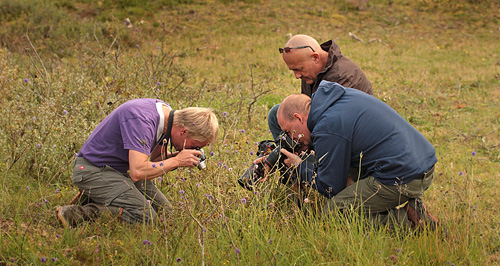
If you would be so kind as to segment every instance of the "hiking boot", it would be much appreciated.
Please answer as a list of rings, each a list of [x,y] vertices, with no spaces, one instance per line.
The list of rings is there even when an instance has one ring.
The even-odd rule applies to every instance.
[[[426,227],[431,230],[436,230],[439,225],[440,227],[440,221],[436,218],[431,215],[428,210],[427,207],[420,198],[411,198],[404,207],[408,216],[408,218],[412,223],[412,229],[418,229]]]
[[[62,226],[66,228],[70,227],[70,225],[68,221],[69,220],[68,215],[70,211],[71,206],[65,205],[67,206],[60,206],[56,208],[56,215],[59,222]]]

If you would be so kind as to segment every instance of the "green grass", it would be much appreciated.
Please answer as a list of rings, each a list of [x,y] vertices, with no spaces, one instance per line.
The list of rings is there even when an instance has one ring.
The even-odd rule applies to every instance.
[[[237,265],[496,265],[500,263],[500,247],[498,202],[500,153],[500,80],[499,5],[494,1],[369,1],[366,9],[360,10],[351,2],[337,0],[327,5],[324,1],[86,1],[0,1],[0,170],[0,265],[42,264],[42,258],[65,265],[172,265],[178,264]],[[293,191],[276,180],[266,183],[254,194],[239,187],[236,181],[255,156],[256,142],[271,138],[267,126],[267,111],[287,95],[300,92],[300,84],[282,61],[276,49],[285,45],[288,34],[304,33],[323,41],[334,38],[344,54],[361,66],[373,84],[375,96],[388,103],[433,143],[439,160],[434,182],[423,199],[447,227],[447,232],[427,232],[417,235],[400,230],[373,229],[364,217],[316,217],[314,213],[322,198],[311,190],[304,211],[297,208]],[[190,106],[210,106],[217,113],[221,128],[219,140],[204,150],[215,153],[208,158],[208,170],[179,169],[166,175],[157,184],[174,206],[173,212],[160,213],[160,223],[151,226],[122,224],[109,217],[71,229],[62,229],[54,217],[54,207],[68,203],[77,189],[71,182],[72,158],[98,123],[122,102],[139,97],[161,98],[178,108]],[[349,36],[349,32],[361,38],[361,42]],[[128,17],[134,26],[123,25]],[[179,190],[187,191],[183,200]]]

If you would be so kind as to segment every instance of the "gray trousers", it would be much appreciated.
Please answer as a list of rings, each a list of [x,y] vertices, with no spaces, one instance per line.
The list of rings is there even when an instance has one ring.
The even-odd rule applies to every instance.
[[[73,182],[92,203],[81,206],[76,205],[71,207],[70,223],[74,224],[84,220],[91,220],[98,217],[103,212],[107,212],[117,216],[120,220],[132,223],[150,223],[155,221],[157,216],[157,211],[162,208],[173,208],[161,191],[149,180],[135,182],[126,174],[121,173],[109,166],[97,167],[92,164],[82,157],[77,157],[74,164],[73,173]]]
[[[420,198],[432,183],[434,170],[433,166],[420,178],[415,179],[405,184],[399,185],[386,185],[381,183],[371,176],[358,181],[347,187],[332,198],[327,202],[323,209],[323,215],[333,211],[356,210],[362,211],[371,215],[381,224],[386,224],[391,219],[395,219],[398,223],[409,225],[405,209],[394,209],[412,198]]]

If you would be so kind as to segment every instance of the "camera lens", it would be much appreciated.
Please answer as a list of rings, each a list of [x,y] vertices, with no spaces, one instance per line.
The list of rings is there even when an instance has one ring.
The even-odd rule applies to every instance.
[[[205,164],[206,157],[204,152],[203,149],[199,148],[196,148],[196,150],[198,150],[202,153],[201,156],[196,156],[200,158],[200,161],[198,165],[198,169],[203,170],[206,168],[206,162]]]
[[[205,161],[200,161],[200,163],[198,165],[198,169],[203,170],[206,168],[206,165]]]

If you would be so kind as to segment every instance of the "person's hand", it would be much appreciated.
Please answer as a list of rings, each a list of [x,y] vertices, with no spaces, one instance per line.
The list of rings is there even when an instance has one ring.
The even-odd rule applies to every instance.
[[[271,168],[266,164],[263,162],[265,161],[267,156],[262,156],[264,157],[260,157],[253,161],[254,166],[255,165],[259,165],[264,166],[264,172],[262,177],[257,181],[262,182],[263,182],[267,181],[268,177],[268,173],[270,173]]]
[[[195,167],[199,165],[200,159],[201,158],[197,157],[202,155],[201,151],[200,151],[193,149],[185,149],[175,154],[177,155],[172,158],[177,161],[178,167]]]
[[[287,157],[288,158],[285,158],[283,162],[289,167],[292,168],[296,168],[302,161],[302,159],[297,155],[288,151],[285,149],[281,149],[281,153]]]

